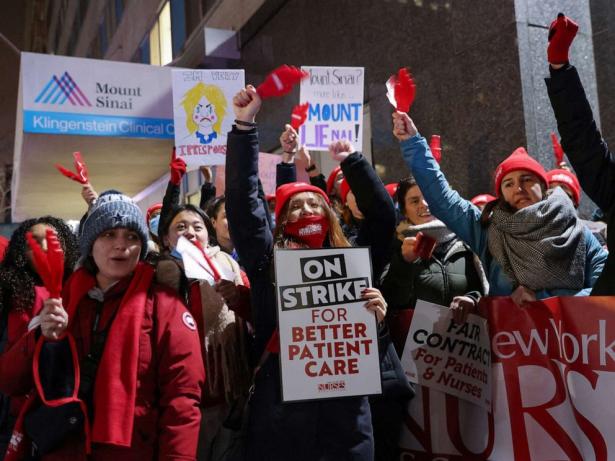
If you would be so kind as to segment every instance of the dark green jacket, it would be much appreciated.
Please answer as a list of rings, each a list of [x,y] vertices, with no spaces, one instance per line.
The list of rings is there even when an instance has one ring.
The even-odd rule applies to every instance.
[[[482,292],[483,288],[480,275],[477,270],[473,254],[464,243],[457,239],[436,248],[433,257],[426,261],[419,259],[412,263],[405,262],[401,254],[401,241],[395,238],[393,252],[389,269],[383,279],[382,292],[388,304],[389,310],[400,310],[414,307],[418,299],[446,306],[450,304],[454,297],[464,295],[470,292]]]

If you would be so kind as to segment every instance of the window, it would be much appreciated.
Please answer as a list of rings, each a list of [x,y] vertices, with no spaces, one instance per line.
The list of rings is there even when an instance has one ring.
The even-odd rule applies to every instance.
[[[171,12],[170,3],[166,2],[159,16],[150,33],[149,39],[150,49],[150,63],[156,65],[165,65],[172,61],[173,57],[171,25]]]
[[[150,62],[150,45],[149,36],[147,36],[142,42],[132,58],[132,62],[147,64],[151,63]]]
[[[186,4],[185,0],[169,0],[164,5],[160,13],[156,22],[150,32],[149,37],[150,63],[156,65],[165,65],[171,62],[173,58],[179,55],[186,39]]]
[[[178,57],[186,39],[186,9],[185,0],[170,0],[172,32],[172,47],[173,57]]]

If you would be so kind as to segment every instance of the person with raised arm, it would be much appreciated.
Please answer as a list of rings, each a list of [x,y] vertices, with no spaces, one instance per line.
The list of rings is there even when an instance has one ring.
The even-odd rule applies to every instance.
[[[287,404],[281,403],[280,372],[278,357],[279,344],[276,340],[276,301],[272,267],[274,248],[314,248],[350,246],[343,234],[325,192],[313,185],[293,182],[279,187],[276,193],[276,227],[273,234],[268,226],[263,205],[258,199],[258,136],[255,118],[261,106],[261,99],[253,86],[249,85],[234,97],[235,124],[228,136],[226,177],[227,217],[232,238],[251,283],[255,332],[254,362],[258,364],[248,423],[247,453],[250,460],[289,460],[341,459],[372,460],[374,455],[372,425],[367,397],[354,397]],[[367,308],[375,313],[378,321],[382,322],[386,313],[386,304],[378,289],[368,287],[363,294]],[[351,151],[348,145],[341,143],[331,147],[333,157],[342,164],[342,168],[362,162],[362,156]]]
[[[404,160],[412,171],[433,215],[439,219],[479,256],[487,274],[490,295],[510,296],[517,305],[552,296],[588,295],[601,272],[607,255],[595,238],[579,221],[572,203],[560,188],[547,196],[547,180],[544,168],[521,147],[498,165],[495,172],[495,192],[498,199],[488,203],[482,212],[474,205],[450,187],[432,154],[426,141],[419,133],[414,123],[406,113],[393,112],[393,134],[399,139]]]
[[[605,142],[595,122],[591,108],[576,68],[569,63],[569,49],[578,30],[578,26],[561,12],[551,25],[549,33],[549,42],[547,52],[550,76],[545,79],[549,97],[557,123],[563,149],[576,173],[581,186],[585,192],[606,214],[608,223],[607,232],[607,245],[612,251],[615,247],[615,230],[611,228],[615,227],[615,158]],[[611,252],[600,276],[591,291],[591,295],[615,295],[615,258]]]

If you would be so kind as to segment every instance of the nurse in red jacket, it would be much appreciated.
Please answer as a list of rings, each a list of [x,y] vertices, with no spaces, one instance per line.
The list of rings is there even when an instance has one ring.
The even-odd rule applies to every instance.
[[[47,298],[35,326],[20,340],[24,345],[40,339],[35,354],[30,347],[15,347],[10,350],[13,380],[14,392],[35,387],[37,399],[66,397],[85,402],[87,413],[83,430],[72,432],[56,446],[41,455],[41,460],[85,460],[88,452],[90,460],[195,460],[200,420],[199,402],[204,379],[203,361],[195,322],[177,296],[154,283],[154,269],[143,262],[147,249],[147,228],[141,212],[131,199],[114,190],[100,195],[84,222],[80,244],[84,267],[75,272],[65,285],[62,298]],[[7,454],[7,460],[20,459],[20,455],[29,452],[28,443],[33,434],[27,431],[24,416],[40,407],[39,402],[27,406],[16,426]],[[59,365],[84,363],[83,357],[94,353],[102,337],[103,343],[90,392],[84,392],[88,376],[83,365],[78,379],[71,383],[72,370],[58,374]],[[49,359],[56,350],[69,350],[74,360],[55,361],[52,368]],[[73,347],[56,347],[63,341]]]

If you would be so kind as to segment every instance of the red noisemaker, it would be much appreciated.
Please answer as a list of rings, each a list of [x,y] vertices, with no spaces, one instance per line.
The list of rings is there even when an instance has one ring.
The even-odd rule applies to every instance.
[[[416,233],[416,239],[414,247],[414,253],[419,257],[424,260],[428,260],[430,259],[437,244],[437,241],[421,232]]]
[[[399,69],[398,73],[392,76],[388,79],[386,84],[387,88],[387,96],[392,105],[395,107],[397,111],[407,113],[409,112],[414,100],[416,92],[416,86],[408,69],[404,67]]]
[[[64,254],[56,233],[53,229],[48,228],[46,232],[47,252],[45,253],[33,236],[31,232],[26,233],[26,237],[28,244],[32,250],[34,267],[50,294],[50,298],[61,298],[62,283],[64,272]]]
[[[298,131],[303,124],[307,118],[307,114],[309,107],[309,103],[305,102],[307,103],[297,105],[293,108],[291,116],[291,120],[290,125],[291,123],[292,128]]]
[[[74,161],[74,165],[76,173],[69,170],[65,168],[59,164],[55,164],[55,166],[61,174],[70,179],[84,185],[89,183],[88,170],[86,165],[82,158],[80,152],[74,152],[73,155]]]
[[[290,92],[295,85],[305,78],[309,76],[309,73],[293,66],[282,65],[270,73],[261,84],[257,87],[256,91],[263,100],[269,98],[282,96]]]

